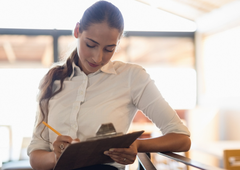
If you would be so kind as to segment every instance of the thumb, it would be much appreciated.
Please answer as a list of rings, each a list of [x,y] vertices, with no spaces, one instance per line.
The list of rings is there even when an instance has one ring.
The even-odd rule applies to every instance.
[[[79,143],[80,141],[80,139],[76,138],[77,139],[73,139],[71,143],[71,144],[75,143]]]

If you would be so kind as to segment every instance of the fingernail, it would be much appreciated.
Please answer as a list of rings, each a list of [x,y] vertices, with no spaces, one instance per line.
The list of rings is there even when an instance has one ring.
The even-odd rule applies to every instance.
[[[114,151],[114,149],[109,149],[109,151]]]
[[[109,152],[107,151],[104,152],[105,155],[109,155]]]

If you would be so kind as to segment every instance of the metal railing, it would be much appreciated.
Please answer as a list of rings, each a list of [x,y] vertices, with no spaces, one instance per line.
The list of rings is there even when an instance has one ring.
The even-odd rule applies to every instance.
[[[159,152],[158,154],[159,154],[170,159],[174,160],[178,162],[180,162],[188,166],[191,166],[201,170],[224,170],[224,169],[216,167],[215,167],[201,163],[191,159],[184,156],[179,155],[171,152],[167,152],[163,153]],[[151,161],[149,157],[149,153],[138,153],[138,159],[140,163],[139,170],[157,170],[156,168]]]

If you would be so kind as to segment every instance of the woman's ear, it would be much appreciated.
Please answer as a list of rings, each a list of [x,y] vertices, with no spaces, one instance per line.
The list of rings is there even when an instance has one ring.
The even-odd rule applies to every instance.
[[[79,37],[79,33],[81,33],[79,31],[80,25],[78,21],[77,23],[74,30],[74,37],[77,38]]]

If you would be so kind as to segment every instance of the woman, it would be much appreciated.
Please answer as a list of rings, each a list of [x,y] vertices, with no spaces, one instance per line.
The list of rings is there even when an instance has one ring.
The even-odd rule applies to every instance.
[[[163,98],[151,79],[142,67],[134,64],[125,63],[118,61],[110,61],[120,41],[124,27],[123,17],[119,9],[110,3],[105,1],[98,1],[86,10],[80,22],[76,24],[74,31],[74,36],[77,40],[77,47],[69,57],[64,65],[55,67],[49,70],[43,79],[40,85],[39,104],[38,116],[31,143],[28,148],[28,152],[31,164],[34,169],[53,169],[64,148],[74,142],[80,142],[86,140],[86,138],[94,136],[97,130],[101,124],[112,122],[118,132],[126,133],[136,112],[139,109],[155,123],[163,133],[163,136],[151,139],[137,140],[128,148],[113,148],[103,153],[112,158],[116,162],[111,164],[105,165],[103,169],[124,169],[125,165],[132,164],[136,158],[137,152],[187,151],[190,147],[189,131],[182,123],[174,111]],[[44,127],[41,121],[45,121],[59,131],[63,136],[58,136],[50,130]]]

